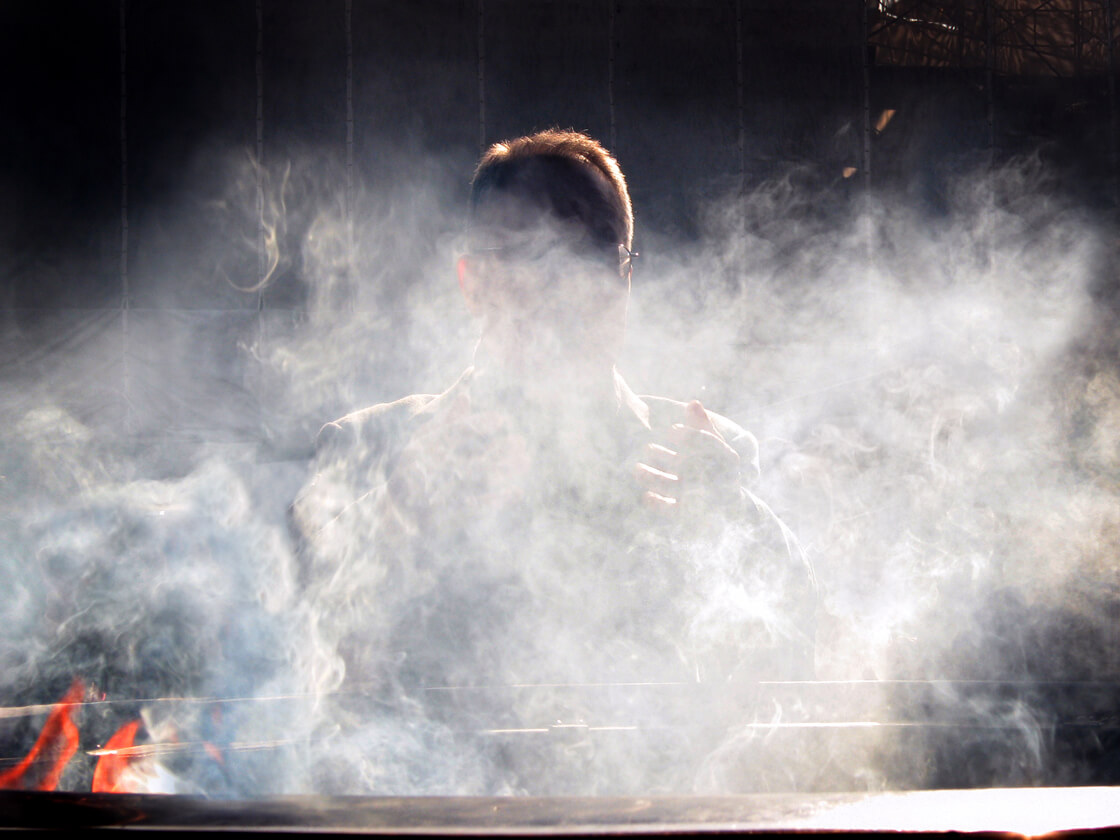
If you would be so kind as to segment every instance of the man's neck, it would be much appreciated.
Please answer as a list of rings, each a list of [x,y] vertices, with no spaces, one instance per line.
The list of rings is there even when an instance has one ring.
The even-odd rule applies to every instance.
[[[616,409],[618,404],[613,359],[560,359],[550,358],[543,362],[534,360],[531,352],[519,356],[507,353],[494,353],[482,342],[475,353],[472,393],[476,399],[492,395],[499,403],[504,395],[522,402],[544,407],[557,403],[599,412]]]
[[[553,369],[535,379],[514,375],[499,367],[486,366],[485,359],[480,359],[471,380],[471,405],[483,411],[495,411],[507,415],[514,426],[529,439],[547,447],[554,445],[575,449],[597,449],[602,443],[591,443],[613,434],[619,411],[619,401],[613,368],[575,368]]]

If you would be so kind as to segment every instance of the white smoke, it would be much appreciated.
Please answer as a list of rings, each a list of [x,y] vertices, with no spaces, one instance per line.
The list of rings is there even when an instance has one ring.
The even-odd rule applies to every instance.
[[[762,481],[755,489],[796,532],[820,580],[814,675],[848,686],[760,687],[756,653],[770,642],[757,630],[781,621],[782,583],[744,573],[737,563],[754,535],[737,520],[702,538],[635,518],[612,523],[633,538],[621,557],[600,526],[540,487],[517,488],[540,505],[528,521],[476,521],[414,566],[352,492],[386,480],[377,452],[358,448],[318,463],[327,500],[309,515],[328,527],[317,548],[300,550],[285,529],[285,508],[308,473],[311,438],[320,423],[375,402],[447,388],[470,359],[473,332],[454,281],[466,173],[437,158],[420,167],[401,154],[400,181],[356,190],[350,213],[316,157],[270,181],[265,226],[278,251],[265,295],[287,288],[297,303],[250,315],[224,350],[250,399],[235,406],[190,371],[208,351],[197,334],[141,376],[186,384],[189,407],[238,433],[207,444],[205,424],[169,455],[158,444],[65,410],[83,386],[61,375],[4,400],[2,556],[5,705],[52,702],[79,675],[119,701],[156,697],[247,698],[214,710],[187,702],[140,705],[96,719],[106,733],[142,706],[150,728],[225,748],[221,763],[198,749],[163,761],[180,789],[239,796],[286,792],[409,793],[672,793],[1007,783],[1084,777],[1057,767],[1053,706],[950,689],[947,696],[908,695],[889,680],[1095,679],[1115,672],[1111,605],[1117,532],[1118,382],[1111,313],[1092,295],[1110,256],[1093,216],[1074,205],[1036,157],[958,178],[946,214],[929,217],[893,198],[846,204],[791,174],[743,195],[711,196],[700,240],[682,241],[640,229],[628,346],[619,367],[637,391],[701,401],[752,429],[761,440]],[[259,239],[248,169],[214,211],[240,214],[225,239],[206,245],[219,282],[256,291],[252,253]],[[157,349],[163,336],[139,330],[133,356]],[[99,359],[119,352],[114,332],[93,341]],[[976,759],[993,742],[1007,755],[1000,767]],[[65,346],[49,362],[59,372],[77,362]],[[922,729],[949,716],[974,728]],[[415,684],[422,673],[442,675],[444,684]],[[88,785],[88,764],[65,781]],[[885,725],[799,728],[814,722]],[[139,429],[168,420],[158,408]],[[459,541],[490,549],[470,556]]]

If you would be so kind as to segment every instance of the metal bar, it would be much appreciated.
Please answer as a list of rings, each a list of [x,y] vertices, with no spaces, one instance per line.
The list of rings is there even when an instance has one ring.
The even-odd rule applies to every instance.
[[[1033,40],[1028,38],[1024,31],[1024,21],[1028,19],[1026,12],[1020,17],[1016,18],[1010,12],[1004,15],[1003,21],[1006,25],[1000,29],[996,29],[990,21],[987,25],[991,32],[988,37],[994,43],[999,41],[1005,36],[1010,35],[1014,37],[1023,51],[1031,53],[1041,61],[1055,77],[1061,78],[1065,76],[1047,57],[1063,57],[1062,52],[1048,53],[1038,44],[1037,14],[1040,9],[1035,9],[1033,14],[1028,15],[1032,25]],[[994,18],[996,13],[992,8],[991,0],[985,0],[986,15],[990,18]],[[1043,2],[1040,8],[1044,8],[1050,4]],[[1069,56],[1068,51],[1063,56],[1068,60]]]
[[[728,727],[737,732],[753,730],[767,732],[785,731],[870,729],[892,731],[918,730],[987,731],[1022,731],[1023,723],[1013,721],[1005,722],[966,720],[932,720],[928,721],[870,721],[802,722],[749,722],[733,724],[699,722],[687,725],[627,724],[601,725],[581,724],[538,727],[517,727],[459,731],[482,735],[563,734],[565,730],[577,730],[584,732],[630,731],[639,733],[700,731],[710,726],[722,729]],[[1117,729],[1119,724],[1088,720],[1084,721],[1058,721],[1047,725],[1062,729]],[[142,750],[143,746],[117,751],[91,751],[90,755],[118,753],[129,754],[128,749]]]
[[[92,700],[69,704],[50,703],[8,707],[0,707],[0,720],[35,716],[48,713],[59,705],[106,708],[115,706],[130,705],[150,706],[161,704],[225,705],[223,704],[273,702],[318,699],[329,696],[338,696],[344,694],[339,692],[334,693],[273,695],[254,697],[157,697],[102,700]]]
[[[1112,679],[1097,680],[1023,679],[998,679],[864,679],[842,680],[761,680],[738,683],[736,687],[785,688],[830,686],[834,687],[875,687],[926,686],[949,689],[963,687],[973,688],[994,686],[1012,688],[1073,688],[1120,689],[1120,680]],[[496,684],[450,686],[433,686],[423,689],[428,692],[485,691],[497,689],[519,689],[526,690],[555,689],[658,688],[681,687],[712,688],[713,684],[689,680],[689,681],[532,683]],[[288,695],[259,699],[285,699],[305,696],[316,697],[346,694],[351,692],[329,692],[324,694]],[[216,698],[206,698],[206,702],[215,702]],[[164,698],[182,700],[187,698]],[[232,698],[250,700],[255,698]]]
[[[1082,74],[1083,29],[1083,21],[1081,0],[1073,0],[1074,55],[1074,72],[1076,77],[1080,78]]]
[[[957,70],[963,70],[964,66],[965,22],[966,17],[963,6],[965,0],[957,0],[955,21],[956,19]]]
[[[431,686],[423,690],[430,697],[460,698],[483,697],[498,692],[503,696],[510,692],[518,693],[552,691],[590,693],[613,691],[672,693],[682,691],[687,695],[734,694],[740,696],[768,696],[757,692],[775,691],[800,692],[802,696],[813,696],[808,692],[827,692],[826,696],[841,696],[834,693],[843,689],[929,689],[938,697],[949,698],[959,691],[964,697],[975,691],[1029,692],[1029,696],[1037,698],[1074,692],[1106,692],[1110,699],[1120,687],[1118,680],[1052,680],[1006,679],[945,680],[929,679],[886,679],[882,680],[761,680],[727,686],[689,681],[536,683],[447,686]],[[321,702],[324,698],[370,696],[362,685],[343,691],[231,697],[195,697],[173,696],[94,700],[65,704],[53,703],[0,707],[0,720],[11,720],[48,714],[59,705],[103,709],[126,707],[153,707],[159,705],[183,705],[206,706],[250,703]],[[1120,716],[1093,711],[1077,718],[1059,718],[1062,723],[1120,724]],[[892,720],[892,725],[913,722]]]
[[[764,732],[820,730],[867,730],[892,731],[921,730],[946,730],[958,732],[1022,731],[1022,723],[972,720],[933,720],[927,721],[749,722],[732,725],[735,732],[754,730]],[[267,740],[230,742],[186,741],[157,742],[117,748],[99,748],[86,751],[86,755],[93,757],[112,756],[134,759],[174,754],[216,751],[220,753],[271,750],[328,740],[324,738],[280,738]],[[578,733],[627,732],[640,734],[656,732],[689,732],[702,731],[710,725],[726,728],[726,722],[711,725],[699,722],[691,725],[623,724],[553,724],[545,726],[512,727],[452,730],[462,735],[494,736],[552,735],[562,737],[572,730]],[[1057,721],[1050,725],[1063,730],[1074,729],[1113,730],[1117,724],[1094,721]],[[0,759],[0,764],[13,762],[15,757]]]
[[[310,739],[299,739],[288,738],[256,741],[221,743],[194,741],[183,742],[177,741],[152,743],[118,748],[86,750],[86,754],[93,757],[114,756],[134,759],[162,755],[216,750],[220,752],[241,751],[255,751],[281,748],[303,743],[308,743]]]
[[[996,37],[1004,35],[1011,35],[1018,41],[1024,52],[1028,52],[1032,54],[1042,62],[1056,78],[1062,78],[1066,76],[1056,66],[1049,61],[1047,53],[1039,47],[1038,43],[1029,41],[1021,29],[1010,23],[1006,28],[996,33]],[[1051,57],[1061,57],[1060,54],[1051,54]]]
[[[946,25],[929,19],[930,15],[929,11],[911,6],[907,8],[907,13],[900,14],[889,11],[881,2],[876,4],[877,21],[872,23],[872,34],[876,35],[883,31],[896,26],[916,26],[928,29],[944,29]],[[933,14],[944,13],[945,9],[939,4],[935,4],[932,9]],[[929,4],[925,4],[928,10]]]

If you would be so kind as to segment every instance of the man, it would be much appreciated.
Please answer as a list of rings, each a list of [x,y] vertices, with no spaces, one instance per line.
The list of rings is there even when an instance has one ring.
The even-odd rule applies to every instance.
[[[586,134],[552,130],[494,145],[484,154],[472,181],[465,254],[458,262],[458,280],[467,305],[482,327],[472,366],[442,395],[419,395],[361,410],[326,425],[319,435],[317,475],[293,507],[294,519],[306,542],[307,567],[323,614],[324,635],[339,647],[337,678],[394,687],[401,697],[417,697],[434,687],[687,680],[714,683],[811,675],[814,596],[812,575],[788,531],[747,488],[758,472],[757,445],[749,433],[698,403],[635,395],[614,367],[624,338],[632,268],[633,215],[625,180],[614,158]]]

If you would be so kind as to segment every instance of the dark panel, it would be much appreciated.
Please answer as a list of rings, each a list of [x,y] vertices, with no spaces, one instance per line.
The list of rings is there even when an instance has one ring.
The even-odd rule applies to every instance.
[[[845,167],[862,167],[862,43],[860,1],[808,0],[794,4],[747,0],[742,5],[744,172],[746,188],[787,173],[794,166],[821,186],[840,182]]]
[[[354,219],[357,247],[350,293],[354,308],[371,316],[407,310],[406,295],[421,305],[428,297],[423,291],[442,281],[454,283],[452,241],[461,229],[470,178],[478,147],[477,52],[477,5],[473,2],[437,2],[419,6],[380,0],[355,4],[353,15],[354,63]],[[400,339],[407,334],[408,318],[407,313],[390,316]]]
[[[284,195],[285,219],[277,241],[282,259],[264,294],[264,306],[299,307],[304,301],[300,254],[303,242],[321,205],[337,205],[344,201],[346,156],[346,4],[341,0],[311,5],[293,0],[275,0],[264,6],[263,104],[264,142],[263,158],[274,192],[280,189],[282,172],[288,172]]]
[[[692,212],[697,204],[729,191],[735,185],[738,174],[737,47],[735,6],[730,0],[705,0],[687,5],[619,0],[615,25],[618,43],[615,70],[617,155],[629,178],[637,215],[643,228],[694,234]]]
[[[118,2],[101,0],[69,6],[65,14],[42,4],[9,4],[4,13],[4,45],[0,68],[5,86],[5,129],[0,138],[0,270],[10,283],[10,294],[0,305],[60,307],[91,307],[115,304],[119,299],[119,225],[120,207]]]
[[[976,73],[932,76],[925,68],[891,68],[876,67],[873,72],[871,89],[872,155],[872,185],[882,193],[894,192],[904,194],[908,203],[932,212],[948,212],[951,181],[962,174],[986,163],[988,140],[985,97],[982,82]],[[887,123],[885,117],[890,110],[895,112]]]
[[[140,310],[129,312],[127,348],[128,399],[132,428],[142,435],[168,435],[208,441],[252,440],[259,431],[259,406],[252,392],[259,372],[248,351],[260,331],[259,313],[228,311],[172,311]]]
[[[135,305],[195,308],[256,308],[256,297],[236,291],[217,267],[231,243],[255,237],[255,231],[230,227],[229,218],[215,202],[226,198],[229,181],[255,148],[256,116],[256,20],[253,0],[204,0],[190,4],[130,3],[128,15],[129,70],[128,131],[132,255],[130,276]],[[239,283],[244,272],[235,271]],[[256,280],[255,268],[248,276]]]
[[[122,313],[118,310],[67,309],[59,307],[51,311],[11,310],[0,324],[0,381],[4,382],[5,423],[17,422],[31,410],[51,412],[61,409],[82,423],[93,426],[121,428],[125,408],[123,364],[124,354]]]
[[[309,446],[323,423],[363,406],[393,400],[410,393],[437,393],[449,387],[470,360],[475,332],[455,287],[454,273],[450,266],[443,272],[433,270],[431,281],[416,296],[417,300],[398,308],[359,312],[319,310],[309,315],[270,310],[263,313],[263,359],[260,395],[263,411],[263,426],[277,448],[297,450]]]
[[[388,176],[400,176],[400,156],[422,152],[459,161],[473,158],[478,139],[477,74],[477,7],[474,2],[448,0],[419,6],[385,0],[355,3],[353,14],[355,136],[355,162],[363,178],[376,182]]]
[[[484,7],[486,116],[486,140],[491,142],[554,126],[587,131],[605,143],[609,142],[609,6],[607,0],[575,0],[561,4],[542,0],[487,0]]]
[[[344,152],[346,132],[346,70],[345,3],[341,0],[310,5],[292,0],[271,0],[264,6],[264,117],[266,129],[266,156],[279,160],[287,159],[284,153],[301,144],[327,145],[335,155]]]

